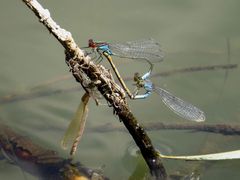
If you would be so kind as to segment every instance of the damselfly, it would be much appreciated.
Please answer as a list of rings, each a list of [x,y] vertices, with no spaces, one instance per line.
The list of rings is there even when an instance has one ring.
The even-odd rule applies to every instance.
[[[90,39],[88,43],[88,47],[91,48],[101,54],[105,52],[112,56],[112,55],[117,56],[123,58],[127,58],[141,60],[146,60],[149,62],[153,63],[162,61],[164,56],[159,44],[153,39],[144,39],[135,41],[131,41],[123,43],[118,43],[98,42],[93,41],[95,40]]]
[[[127,93],[130,98],[134,98],[133,97],[131,93],[125,84],[112,60],[112,56],[118,56],[118,57],[134,59],[139,60],[143,60],[149,63],[152,68],[152,63],[158,62],[162,61],[164,56],[159,44],[155,40],[151,39],[146,39],[135,41],[131,41],[124,43],[114,43],[100,42],[96,42],[91,39],[90,39],[88,43],[88,48],[92,48],[92,51],[97,53],[100,54],[100,58],[102,58],[102,55],[105,56],[111,65],[116,75],[122,86]]]
[[[195,121],[197,122],[201,122],[205,120],[205,116],[203,111],[189,103],[184,101],[181,99],[175,96],[169,92],[159,87],[156,87],[149,78],[150,78],[151,73],[151,69],[150,71],[143,75],[144,76],[139,76],[139,74],[135,72],[134,80],[136,83],[136,89],[133,95],[134,99],[143,99],[148,97],[152,92],[156,92],[161,98],[165,105],[168,107],[175,113],[181,117],[185,119]],[[145,94],[138,94],[141,88],[143,88],[146,90]]]

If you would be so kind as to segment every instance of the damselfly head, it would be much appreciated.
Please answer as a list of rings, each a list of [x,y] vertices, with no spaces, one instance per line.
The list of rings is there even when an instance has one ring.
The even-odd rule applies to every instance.
[[[88,42],[88,46],[92,48],[96,48],[96,43],[92,40],[94,39],[89,39]]]
[[[144,85],[144,80],[143,80],[138,72],[137,71],[134,75],[134,80],[133,78],[134,82],[137,82],[133,85],[137,86],[137,88],[142,88]]]
[[[138,79],[142,79],[141,78],[138,72],[137,71],[134,75],[134,79],[133,77],[134,82],[138,82],[140,80]]]

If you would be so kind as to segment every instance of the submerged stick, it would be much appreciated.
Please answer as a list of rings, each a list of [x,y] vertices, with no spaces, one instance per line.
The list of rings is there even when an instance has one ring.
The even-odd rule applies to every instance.
[[[6,95],[0,98],[0,104],[4,104],[16,102],[33,99],[41,97],[49,96],[58,94],[63,93],[75,92],[81,90],[81,87],[78,86],[61,89],[45,90],[37,90],[40,88],[49,87],[47,86],[53,85],[58,82],[70,79],[73,76],[68,75],[64,75],[57,78],[53,79],[39,84],[28,89],[26,93],[14,93]],[[199,66],[195,66],[176,69],[161,72],[152,74],[152,77],[165,77],[179,74],[180,73],[185,73],[200,72],[204,71],[221,70],[225,70],[237,68],[239,66],[236,64],[224,64],[222,65],[215,65]],[[132,81],[132,77],[126,77],[122,79],[125,81]]]
[[[151,173],[158,179],[166,179],[167,177],[166,171],[157,154],[157,152],[153,146],[150,139],[147,134],[132,113],[129,108],[127,103],[125,99],[125,94],[121,88],[114,82],[112,81],[110,73],[102,66],[100,67],[95,64],[91,61],[89,56],[85,56],[83,52],[79,48],[72,37],[70,33],[63,29],[52,19],[48,10],[43,8],[36,0],[22,0],[35,14],[39,19],[45,26],[57,39],[62,45],[65,49],[66,57],[66,62],[70,68],[71,71],[77,82],[82,84],[80,76],[81,73],[85,73],[93,83],[94,83],[98,90],[113,108],[115,113],[124,124],[140,149],[143,156],[149,168]]]
[[[188,123],[184,124],[167,124],[160,122],[156,122],[152,123],[148,123],[144,124],[145,130],[150,131],[169,130],[189,130],[197,132],[204,132],[220,134],[225,135],[240,135],[240,127],[239,125],[219,124],[192,124]],[[109,123],[99,126],[90,128],[88,128],[89,131],[102,133],[116,131],[125,131],[125,129],[120,126],[113,125]]]
[[[170,124],[156,123],[152,123],[149,127],[148,125],[146,129],[165,129],[183,130],[187,130],[198,131],[221,134],[226,135],[240,135],[240,126],[238,125],[220,124]]]
[[[25,171],[31,174],[40,179],[51,180],[55,179],[60,180],[94,179],[93,178],[100,180],[106,180],[108,179],[101,174],[94,170],[83,166],[80,162],[73,163],[70,159],[65,159],[59,155],[56,151],[43,147],[43,145],[39,145],[39,143],[34,142],[23,134],[19,134],[9,127],[4,124],[0,123],[0,143],[1,151],[7,159],[9,159],[18,166]]]
[[[187,73],[196,72],[205,71],[220,70],[224,70],[237,68],[239,66],[236,64],[218,64],[220,65],[215,65],[199,66],[195,66],[183,68],[175,69],[168,71],[167,71],[160,73],[153,74],[153,78],[155,76],[167,76],[174,75],[180,73]]]

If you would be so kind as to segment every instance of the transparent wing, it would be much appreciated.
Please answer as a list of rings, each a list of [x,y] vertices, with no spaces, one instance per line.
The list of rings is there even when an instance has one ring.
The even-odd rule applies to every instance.
[[[201,122],[205,120],[205,117],[204,112],[199,109],[191,104],[180,99],[181,98],[176,97],[167,91],[159,87],[155,87],[154,90],[157,94],[159,94],[162,99],[163,102],[174,112],[178,115],[188,120],[196,121],[197,122]]]
[[[153,39],[141,39],[143,40],[131,41],[124,43],[109,43],[109,47],[114,55],[118,56],[119,57],[135,59],[143,59],[147,60],[151,62],[159,62],[163,60],[164,54],[160,47],[159,43],[158,43]]]
[[[61,142],[61,146],[63,149],[67,149],[67,147],[70,143],[72,145],[76,139],[77,137],[79,141],[83,133],[85,126],[86,119],[88,114],[88,110],[87,103],[88,105],[89,96],[86,94],[85,94],[82,99],[78,108],[64,135]]]

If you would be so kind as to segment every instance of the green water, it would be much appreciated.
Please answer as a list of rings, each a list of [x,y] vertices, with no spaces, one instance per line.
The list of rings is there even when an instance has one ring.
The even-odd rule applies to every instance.
[[[160,42],[165,52],[165,61],[155,65],[154,72],[190,66],[220,64],[227,63],[227,38],[230,43],[231,63],[238,63],[240,56],[240,37],[239,10],[240,2],[236,0],[203,0],[199,1],[187,0],[180,1],[176,0],[130,0],[113,1],[101,0],[75,1],[71,0],[65,1],[54,0],[48,1],[41,0],[43,6],[49,9],[53,18],[64,28],[70,31],[80,46],[86,46],[88,38],[121,42],[151,37]],[[12,1],[2,0],[0,4],[0,52],[1,56],[0,77],[0,97],[15,93],[26,93],[32,87],[58,77],[68,74],[68,68],[65,63],[63,49],[59,44],[38,21],[31,11],[19,0]],[[205,72],[189,73],[167,77],[153,78],[153,81],[171,92],[201,108],[206,114],[206,123],[233,123],[238,124],[240,120],[239,87],[239,69],[229,70],[227,80],[224,80],[226,72],[222,70]],[[10,103],[0,105],[0,118],[11,127],[34,139],[40,144],[53,149],[64,155],[68,155],[60,147],[60,141],[63,134],[80,101],[83,91],[76,91],[69,93],[63,93]],[[112,109],[104,105],[97,107],[93,101],[90,104],[90,111],[84,134],[75,159],[92,168],[99,168],[104,165],[103,171],[106,176],[116,180],[128,179],[134,171],[138,161],[132,157],[129,152],[134,145],[131,137],[127,133],[119,132],[100,133],[87,131],[92,127],[108,123],[124,126],[112,114]],[[170,130],[149,132],[155,146],[169,154],[188,154],[209,153],[240,149],[239,136],[227,136],[196,132]],[[202,180],[223,180],[227,178],[233,180],[240,178],[239,166],[240,161],[230,161],[209,163],[205,164],[169,161],[164,160],[168,172],[198,170]],[[145,100],[129,102],[132,110],[142,124],[149,122],[184,123],[188,122],[178,117],[164,106],[155,94]],[[0,161],[0,179],[26,179],[37,179],[27,173],[23,174],[21,169],[5,161]],[[144,72],[146,68],[145,64],[125,61],[119,64],[120,58],[117,64],[124,77],[132,75],[135,71]],[[76,81],[72,78],[67,80],[43,87],[38,92],[75,87]]]

